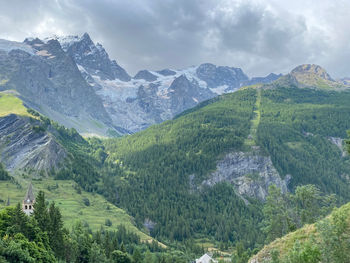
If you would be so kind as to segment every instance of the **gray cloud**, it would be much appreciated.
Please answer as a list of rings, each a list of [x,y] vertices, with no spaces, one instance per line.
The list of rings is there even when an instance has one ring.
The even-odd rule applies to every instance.
[[[235,0],[135,0],[131,1],[119,0],[40,0],[24,1],[0,1],[0,37],[19,41],[29,36],[45,37],[54,34],[60,35],[89,33],[93,40],[102,43],[112,58],[116,60],[132,74],[141,69],[181,68],[205,62],[240,67],[251,76],[264,75],[273,72],[287,72],[297,65],[304,63],[319,63],[336,77],[350,75],[347,63],[350,58],[350,47],[348,43],[350,32],[347,28],[349,21],[350,3],[344,0],[334,1],[330,0],[318,1],[312,0],[306,1],[298,0],[292,1],[272,0],[268,1],[256,0],[245,1]]]

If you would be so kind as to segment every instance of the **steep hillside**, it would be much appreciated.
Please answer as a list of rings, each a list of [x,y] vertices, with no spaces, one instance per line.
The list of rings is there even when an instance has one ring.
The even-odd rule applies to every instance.
[[[38,39],[28,39],[23,43],[19,43],[2,40],[0,42],[0,91],[9,90],[16,90],[25,103],[43,114],[69,127],[74,127],[81,132],[102,133],[106,133],[107,127],[112,127],[110,118],[105,110],[101,100],[95,93],[92,87],[86,83],[75,63],[62,49],[59,43],[54,40],[44,42]]]
[[[52,134],[44,131],[39,120],[35,120],[29,117],[23,117],[13,114],[0,118],[0,161],[4,163],[7,169],[11,171],[18,170],[32,170],[46,172],[52,169],[56,169],[63,164],[67,156],[66,150],[60,145]]]
[[[67,156],[67,152],[52,134],[47,131],[47,127],[40,119],[37,113],[25,107],[22,101],[17,97],[15,92],[0,92],[0,160],[9,171],[21,170],[42,172],[46,172],[52,169],[56,169],[63,164]]]
[[[293,79],[286,78],[273,84],[255,88],[244,89],[206,102],[182,114],[173,120],[157,125],[137,134],[119,139],[105,141],[105,145],[108,155],[107,162],[117,164],[121,170],[117,176],[105,180],[101,191],[108,195],[110,200],[129,211],[140,225],[152,222],[151,233],[155,236],[179,240],[191,236],[210,235],[225,242],[243,240],[248,246],[261,242],[262,236],[258,229],[261,207],[255,200],[265,200],[269,185],[275,184],[285,191],[293,191],[299,184],[314,184],[324,192],[336,194],[341,202],[350,200],[349,182],[350,172],[349,158],[343,151],[343,141],[350,126],[350,92],[346,90],[327,90],[306,88]],[[248,228],[249,235],[241,234]],[[115,190],[119,193],[117,197],[113,194]]]
[[[149,241],[150,237],[140,231],[135,225],[132,218],[123,210],[106,201],[102,196],[92,192],[94,189],[93,184],[99,180],[99,161],[93,157],[94,149],[76,131],[67,129],[55,123],[31,109],[24,106],[22,101],[17,96],[15,92],[0,92],[0,99],[0,209],[4,208],[9,205],[14,205],[23,200],[28,185],[31,180],[36,194],[41,190],[46,193],[48,200],[53,200],[61,210],[67,227],[72,227],[77,221],[81,221],[95,232],[103,226],[110,230],[116,230],[121,223],[130,231],[139,235],[142,240]],[[56,180],[60,179],[73,179],[76,181],[68,180]],[[108,226],[105,220],[109,220]]]
[[[279,263],[296,262],[301,263],[306,262],[349,262],[350,260],[349,252],[350,252],[348,240],[350,232],[350,203],[349,203],[335,210],[331,215],[315,224],[307,225],[300,229],[274,241],[266,246],[249,260],[249,263],[258,263],[281,262]]]

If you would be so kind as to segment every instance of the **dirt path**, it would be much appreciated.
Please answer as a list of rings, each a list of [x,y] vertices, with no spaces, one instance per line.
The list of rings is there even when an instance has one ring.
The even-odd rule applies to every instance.
[[[261,116],[261,89],[257,89],[257,96],[255,105],[254,110],[254,117],[251,121],[251,123],[250,132],[248,137],[245,141],[245,145],[250,146],[255,146],[257,143],[257,130],[260,122]]]

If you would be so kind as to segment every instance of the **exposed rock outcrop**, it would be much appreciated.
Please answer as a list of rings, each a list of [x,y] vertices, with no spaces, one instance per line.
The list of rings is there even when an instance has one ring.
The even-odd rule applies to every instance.
[[[123,68],[119,66],[115,60],[110,60],[108,53],[105,50],[102,45],[98,43],[95,45],[88,34],[86,33],[80,37],[76,36],[72,36],[64,38],[57,38],[60,43],[61,43],[62,47],[76,63],[76,64],[82,66],[90,74],[94,74],[99,76],[103,79],[110,79],[108,80],[118,79],[124,81],[128,81],[132,78],[128,74]]]
[[[142,79],[147,81],[152,82],[157,80],[157,76],[156,76],[147,70],[142,70],[138,72],[134,77],[134,79]]]
[[[345,141],[341,138],[337,137],[328,137],[328,140],[338,147],[341,152],[342,157],[344,157],[348,155],[348,153],[345,148],[343,142]]]
[[[212,174],[210,178],[201,183],[204,185],[212,186],[220,182],[230,182],[236,189],[237,193],[244,197],[247,196],[261,200],[265,200],[268,193],[269,186],[274,184],[285,194],[288,190],[287,186],[291,176],[286,176],[286,178],[282,179],[272,163],[270,157],[264,156],[257,152],[246,153],[244,152],[234,152],[228,154],[221,160],[217,164],[217,170]]]
[[[0,118],[0,162],[4,163],[7,169],[10,171],[25,169],[32,169],[36,171],[49,171],[53,168],[58,168],[64,161],[67,156],[65,149],[56,141],[53,135],[40,128],[40,122],[36,120],[11,114],[7,116]]]
[[[198,78],[206,82],[209,88],[215,88],[219,86],[227,86],[226,91],[233,91],[241,87],[243,83],[248,82],[249,78],[243,72],[240,68],[236,68],[224,66],[218,66],[208,63],[206,63],[199,66],[196,71]]]
[[[345,88],[346,86],[343,82],[339,81],[339,82],[334,80],[327,72],[327,71],[318,65],[312,64],[305,64],[297,67],[291,71],[290,75],[296,79],[298,83],[305,86],[321,88],[327,89],[332,88]]]

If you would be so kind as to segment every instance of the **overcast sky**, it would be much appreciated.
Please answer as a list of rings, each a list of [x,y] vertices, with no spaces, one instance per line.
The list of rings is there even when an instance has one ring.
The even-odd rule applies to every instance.
[[[271,72],[280,73],[287,73],[297,65],[305,63],[315,63],[321,65],[334,77],[350,76],[350,0],[271,0],[267,1],[253,0],[104,0],[0,0],[0,38],[23,41],[25,37],[37,37],[42,38],[53,35],[80,35],[87,31],[93,40],[102,44],[110,55],[114,59],[132,75],[141,69],[182,68],[206,62],[222,65],[240,67],[250,76],[261,76]]]

